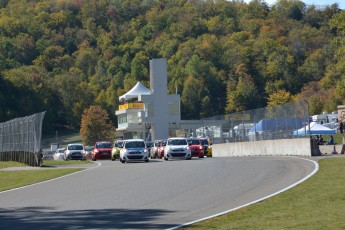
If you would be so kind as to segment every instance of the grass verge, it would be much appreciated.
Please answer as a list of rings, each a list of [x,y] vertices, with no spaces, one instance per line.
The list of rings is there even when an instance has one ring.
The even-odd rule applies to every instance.
[[[66,168],[64,169],[59,169],[33,170],[11,171],[4,171],[0,172],[0,191],[3,191],[24,186],[44,181],[62,176],[75,172],[82,170],[84,169],[80,168]]]
[[[261,202],[221,216],[189,226],[185,229],[263,229],[267,230],[272,229],[303,229],[345,229],[344,212],[345,214],[345,158],[328,158],[319,161],[320,169],[315,175],[303,183],[281,194]]]
[[[51,166],[66,165],[70,165],[87,164],[92,164],[93,162],[85,160],[72,160],[68,161],[60,160],[46,160],[43,162],[43,166]]]
[[[27,165],[18,162],[8,161],[0,161],[0,169],[4,168],[13,167],[22,167]]]
[[[0,171],[0,191],[3,191],[24,186],[44,181],[62,176],[82,170],[84,168],[67,168],[61,169],[47,169],[31,170],[9,171]],[[87,161],[60,161],[48,160],[43,162],[43,166],[47,166],[47,167],[51,166],[62,165],[69,165],[88,164],[93,162]],[[5,162],[1,161],[0,164],[0,169],[12,167],[23,167],[27,165],[20,163],[11,161]]]

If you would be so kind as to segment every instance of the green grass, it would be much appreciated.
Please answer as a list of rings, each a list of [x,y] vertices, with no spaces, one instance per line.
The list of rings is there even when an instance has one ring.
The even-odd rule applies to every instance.
[[[62,176],[75,172],[82,170],[81,168],[67,168],[65,169],[56,169],[36,170],[32,170],[10,171],[4,171],[0,172],[0,191],[3,191],[28,185],[44,181]]]
[[[334,139],[334,143],[338,145],[343,143],[343,138],[345,138],[345,134],[343,134],[337,133],[339,134],[335,134],[333,135]],[[331,135],[322,135],[324,141],[329,141],[329,139]]]
[[[0,191],[3,191],[36,183],[44,181],[66,175],[75,172],[82,170],[82,168],[67,168],[63,169],[46,169],[32,170],[10,171],[0,171]],[[50,161],[44,161],[42,166],[66,165],[88,164],[93,162],[87,161],[81,161],[77,160],[73,161],[56,161],[52,160]],[[21,163],[10,161],[6,162],[2,161],[0,163],[0,169],[12,167],[23,167],[27,165]]]
[[[18,162],[8,161],[0,161],[0,169],[4,168],[13,167],[22,167],[27,165]]]
[[[323,159],[319,161],[320,169],[315,175],[303,183],[281,194],[261,202],[221,216],[189,226],[187,229],[263,229],[267,230],[272,229],[297,229],[301,230],[320,229],[345,229],[345,223],[344,219],[345,209],[345,158],[331,158],[327,159]]]
[[[70,165],[87,164],[92,164],[93,162],[86,160],[71,160],[67,161],[61,160],[45,160],[43,163],[43,167],[46,166],[51,166],[66,165]]]

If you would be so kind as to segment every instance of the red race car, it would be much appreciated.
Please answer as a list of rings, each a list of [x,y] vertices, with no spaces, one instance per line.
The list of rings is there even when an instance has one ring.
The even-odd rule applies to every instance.
[[[98,143],[97,141],[92,149],[92,161],[95,161],[101,159],[111,159],[111,153],[113,145],[112,144],[110,141],[99,141]]]
[[[204,158],[204,149],[202,144],[200,140],[201,139],[195,138],[187,138],[187,140],[189,147],[191,150],[191,156],[194,157]]]
[[[164,140],[162,140],[159,147],[158,148],[157,158],[160,159],[164,158],[164,149],[166,145],[167,141],[165,138]]]

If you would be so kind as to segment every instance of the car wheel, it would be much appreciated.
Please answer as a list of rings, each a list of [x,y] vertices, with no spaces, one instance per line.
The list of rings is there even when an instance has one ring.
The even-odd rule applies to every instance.
[[[110,158],[112,159],[110,160],[115,161],[115,158],[113,157]]]
[[[146,159],[145,162],[149,162],[149,159]]]
[[[168,158],[166,157],[163,158],[165,159],[163,160],[168,161]]]
[[[121,160],[120,158],[121,163],[125,164],[123,163],[127,162],[125,160]]]

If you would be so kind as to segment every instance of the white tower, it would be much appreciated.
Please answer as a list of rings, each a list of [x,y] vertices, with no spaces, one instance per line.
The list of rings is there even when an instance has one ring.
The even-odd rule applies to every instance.
[[[167,77],[167,65],[165,57],[160,59],[156,59],[150,60],[150,85],[151,95],[141,95],[141,100],[145,102],[145,108],[147,116],[146,121],[151,123],[151,134],[153,140],[164,139],[168,138],[169,132],[169,105],[168,100]]]

